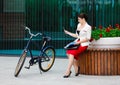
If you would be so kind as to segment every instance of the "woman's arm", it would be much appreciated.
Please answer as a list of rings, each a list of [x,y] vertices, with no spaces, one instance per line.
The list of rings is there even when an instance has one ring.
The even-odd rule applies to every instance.
[[[76,42],[76,45],[78,45],[82,43],[87,42],[90,40],[86,38],[81,41]]]
[[[65,34],[67,34],[75,38],[77,38],[77,35],[74,33],[72,33],[64,29]]]

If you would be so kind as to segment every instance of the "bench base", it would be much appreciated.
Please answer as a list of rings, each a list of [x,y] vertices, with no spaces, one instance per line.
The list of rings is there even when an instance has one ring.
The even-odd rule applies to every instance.
[[[120,75],[120,48],[116,49],[118,48],[112,49],[107,48],[103,48],[97,49],[99,48],[92,49],[94,48],[88,48],[85,52],[80,55],[80,59],[78,61],[79,67],[80,65],[80,74],[91,75]]]

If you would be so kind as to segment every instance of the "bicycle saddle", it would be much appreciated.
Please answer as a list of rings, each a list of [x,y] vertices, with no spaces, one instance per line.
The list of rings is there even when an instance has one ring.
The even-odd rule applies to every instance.
[[[51,37],[46,36],[42,38],[44,39],[42,40],[46,41],[50,41],[51,39]]]

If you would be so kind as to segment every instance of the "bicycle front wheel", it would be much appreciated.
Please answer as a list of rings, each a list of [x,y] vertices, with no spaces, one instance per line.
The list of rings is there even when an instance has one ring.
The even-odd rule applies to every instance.
[[[26,59],[26,54],[28,53],[24,52],[23,52],[17,64],[14,75],[16,78],[18,76],[23,66]]]
[[[54,48],[50,47],[46,47],[48,48],[45,48],[43,54],[38,63],[39,63],[39,67],[43,72],[47,72],[49,70],[51,70],[49,69],[53,66],[55,59],[55,52]]]

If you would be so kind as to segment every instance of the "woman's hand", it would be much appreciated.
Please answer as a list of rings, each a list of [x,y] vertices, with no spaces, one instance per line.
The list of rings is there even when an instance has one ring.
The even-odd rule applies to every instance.
[[[65,34],[67,34],[75,38],[77,38],[77,35],[68,31],[64,29]]]
[[[76,42],[75,41],[75,45],[79,45],[80,43],[80,41]]]
[[[69,31],[68,31],[64,29],[65,34],[69,34]]]

